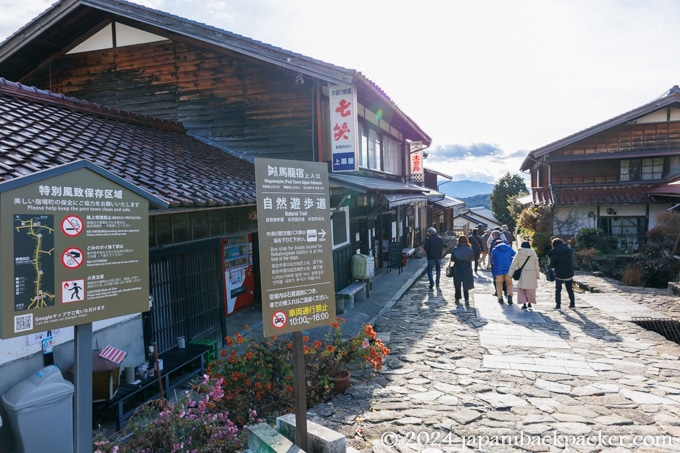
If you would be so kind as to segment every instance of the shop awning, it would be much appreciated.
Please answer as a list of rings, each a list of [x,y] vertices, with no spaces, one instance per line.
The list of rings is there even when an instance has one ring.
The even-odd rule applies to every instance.
[[[372,194],[383,197],[390,208],[393,207],[411,203],[428,201],[428,197],[443,197],[444,194],[428,188],[409,183],[367,177],[355,175],[339,174],[335,173],[329,175],[329,184],[331,189],[340,189],[349,190],[365,194]]]
[[[433,201],[433,205],[439,208],[445,209],[450,208],[465,207],[465,202],[454,198],[444,194],[444,197],[439,199],[433,200],[432,199],[429,201]]]

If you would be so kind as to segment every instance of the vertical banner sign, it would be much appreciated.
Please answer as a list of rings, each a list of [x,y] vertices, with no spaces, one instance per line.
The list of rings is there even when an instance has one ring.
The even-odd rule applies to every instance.
[[[357,143],[358,135],[357,137],[358,126],[356,92],[352,86],[348,87],[333,85],[329,85],[330,117],[331,144],[332,160],[332,172],[354,171],[358,169],[358,161],[357,156],[358,148]]]
[[[0,256],[1,282],[1,339],[33,334],[148,310],[149,280],[148,239],[148,200],[127,188],[88,168],[79,168],[39,179],[34,175],[25,178],[28,182],[13,180],[0,184],[0,237],[3,252]]]
[[[423,149],[422,142],[417,141],[410,143],[410,150],[409,154],[410,158],[410,178],[411,182],[418,183],[422,183],[424,180],[423,157]]]
[[[327,164],[322,163],[256,158],[255,164],[262,298],[263,328],[265,337],[300,331],[329,324],[335,320],[335,298],[332,244],[330,230],[330,214]]]

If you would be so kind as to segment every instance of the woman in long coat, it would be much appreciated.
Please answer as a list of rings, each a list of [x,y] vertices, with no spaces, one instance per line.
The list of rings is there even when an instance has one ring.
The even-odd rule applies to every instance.
[[[474,289],[474,279],[472,267],[472,262],[475,261],[475,253],[468,243],[468,239],[464,236],[460,236],[457,241],[457,245],[453,250],[451,254],[451,260],[449,265],[453,267],[453,280],[455,291],[455,302],[458,304],[461,298],[461,286],[464,299],[466,305],[469,305],[469,290]]]
[[[518,304],[522,303],[522,310],[532,309],[532,304],[536,304],[536,292],[540,275],[539,261],[537,255],[531,247],[529,241],[523,241],[517,253],[514,257],[507,275],[513,275],[514,271],[524,265],[520,278],[517,283],[518,292],[517,299]]]

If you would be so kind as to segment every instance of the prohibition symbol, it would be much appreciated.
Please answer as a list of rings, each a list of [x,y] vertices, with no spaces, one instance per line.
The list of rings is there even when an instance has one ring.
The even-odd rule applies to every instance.
[[[84,256],[83,251],[76,247],[67,248],[62,255],[62,263],[66,268],[71,269],[75,269],[79,267],[83,264],[84,260]]]
[[[70,237],[74,237],[79,235],[83,232],[84,224],[82,220],[79,216],[71,214],[65,217],[62,222],[61,225],[62,232],[66,235]]]
[[[284,327],[287,323],[287,318],[286,314],[282,311],[278,311],[273,314],[272,319],[272,323],[273,327],[279,329]]]

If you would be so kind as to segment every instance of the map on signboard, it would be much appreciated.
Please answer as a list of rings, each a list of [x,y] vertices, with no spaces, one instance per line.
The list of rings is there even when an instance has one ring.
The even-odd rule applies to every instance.
[[[21,311],[51,306],[55,305],[54,270],[54,222],[53,215],[14,215],[14,261],[15,267],[14,290],[14,311]]]

